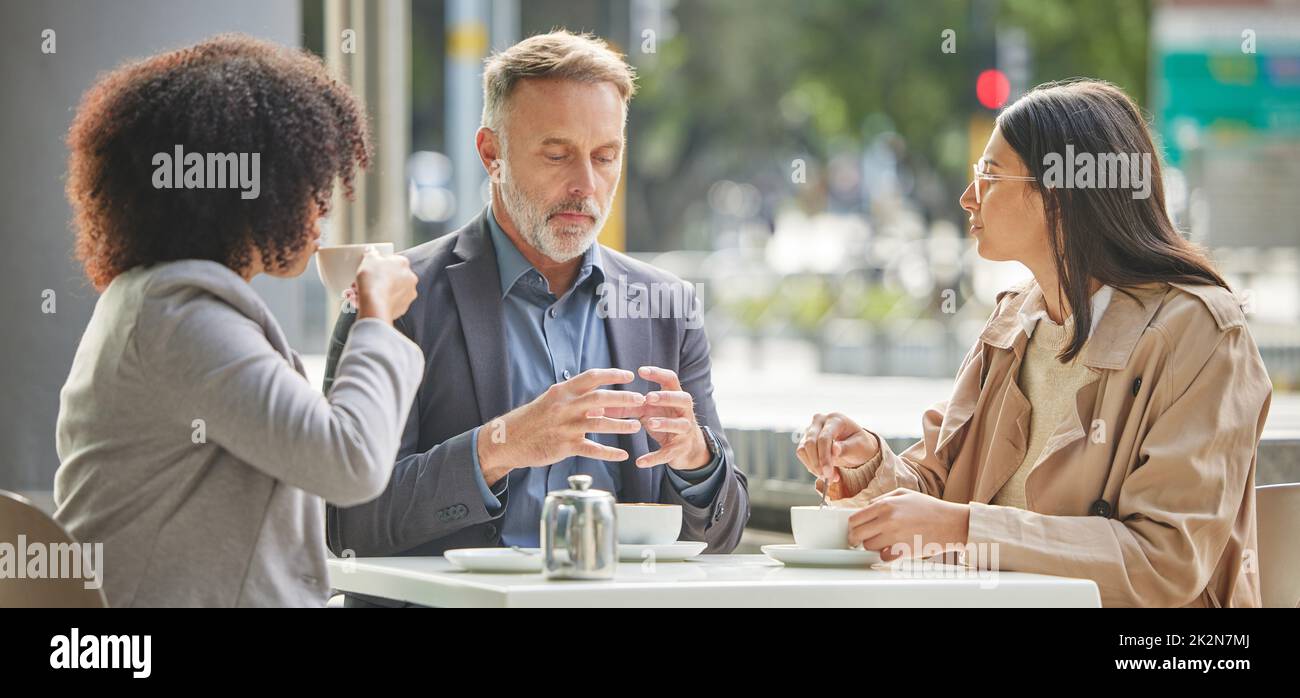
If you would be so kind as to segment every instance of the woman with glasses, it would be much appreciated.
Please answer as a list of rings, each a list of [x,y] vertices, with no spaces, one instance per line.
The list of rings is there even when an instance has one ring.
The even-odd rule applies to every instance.
[[[971,566],[1093,579],[1106,606],[1259,606],[1254,485],[1257,446],[1271,399],[1270,381],[1238,300],[1203,252],[1180,235],[1166,213],[1158,157],[1143,116],[1130,98],[1110,83],[1083,80],[1042,85],[1003,110],[962,200],[979,254],[987,260],[1022,262],[1034,278],[998,294],[992,316],[960,365],[951,397],[922,414],[923,439],[898,454],[877,434],[839,413],[815,415],[797,447],[798,456],[836,505],[858,509],[850,519],[849,543],[880,551],[886,560],[953,549]]]

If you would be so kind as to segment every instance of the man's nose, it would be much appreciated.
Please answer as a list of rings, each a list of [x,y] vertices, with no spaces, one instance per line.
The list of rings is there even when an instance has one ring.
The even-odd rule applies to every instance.
[[[596,184],[596,175],[592,164],[588,159],[579,163],[571,174],[567,190],[569,195],[574,198],[586,198],[594,195]]]

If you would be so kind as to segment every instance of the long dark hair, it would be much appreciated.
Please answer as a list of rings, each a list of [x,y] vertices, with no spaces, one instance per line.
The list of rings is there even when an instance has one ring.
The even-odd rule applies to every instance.
[[[1041,84],[999,113],[997,128],[1037,180],[1031,185],[1042,194],[1058,279],[1074,318],[1072,342],[1058,357],[1069,362],[1081,351],[1091,328],[1090,278],[1124,292],[1125,287],[1160,281],[1229,286],[1215,270],[1203,249],[1187,240],[1176,230],[1166,211],[1160,159],[1139,107],[1120,88],[1103,81],[1081,79]],[[1051,154],[1064,159],[1068,144],[1076,154],[1150,156],[1149,197],[1135,198],[1131,189],[1118,187],[1072,188],[1046,185]],[[1074,168],[1074,162],[1064,161],[1064,167]]]

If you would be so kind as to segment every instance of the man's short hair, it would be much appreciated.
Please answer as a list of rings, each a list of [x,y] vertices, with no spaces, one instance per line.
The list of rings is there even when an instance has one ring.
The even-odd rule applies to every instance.
[[[492,130],[500,137],[504,137],[504,121],[510,96],[520,80],[528,78],[558,78],[593,83],[608,82],[616,86],[626,106],[636,92],[635,70],[624,60],[624,56],[611,49],[605,41],[590,34],[575,34],[565,30],[556,30],[549,33],[533,36],[489,57],[486,61],[483,80],[484,104],[481,125]]]

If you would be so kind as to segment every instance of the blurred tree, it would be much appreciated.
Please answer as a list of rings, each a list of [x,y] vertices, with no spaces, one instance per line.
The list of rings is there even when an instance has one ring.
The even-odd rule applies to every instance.
[[[825,164],[836,154],[857,153],[883,132],[896,132],[903,138],[902,162],[918,181],[943,181],[948,196],[939,195],[929,215],[960,219],[955,200],[968,177],[968,128],[977,71],[993,66],[987,27],[1018,27],[1026,32],[1033,57],[1033,83],[1082,75],[1112,80],[1142,102],[1146,94],[1147,33],[1152,0],[804,0],[680,0],[674,11],[680,32],[660,45],[652,60],[641,60],[641,91],[631,113],[630,249],[667,249],[708,244],[703,235],[687,236],[689,229],[706,224],[709,214],[704,195],[714,182],[726,178],[756,183],[769,197],[787,198],[823,191]],[[790,180],[795,158],[806,159],[810,189],[800,192]],[[945,28],[955,31],[956,54],[941,51]]]

